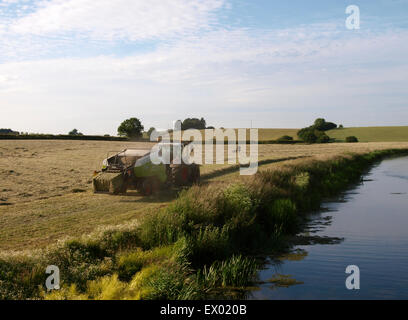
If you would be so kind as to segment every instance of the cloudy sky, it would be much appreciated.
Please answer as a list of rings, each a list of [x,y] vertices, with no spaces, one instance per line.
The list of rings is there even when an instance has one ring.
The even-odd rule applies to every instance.
[[[251,119],[254,127],[296,128],[308,125],[317,117],[351,126],[390,125],[408,125],[408,0],[291,0],[97,0],[0,0],[0,127],[26,132],[65,133],[76,127],[85,134],[115,134],[120,121],[133,116],[140,118],[146,127],[169,128],[175,120],[190,117],[205,117],[209,125],[228,127],[250,127]],[[346,7],[351,4],[360,7],[361,23],[359,31],[345,28]]]

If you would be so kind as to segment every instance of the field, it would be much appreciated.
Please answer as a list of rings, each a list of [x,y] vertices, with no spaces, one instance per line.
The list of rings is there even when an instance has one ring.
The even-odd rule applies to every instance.
[[[356,136],[360,142],[408,142],[408,126],[397,126],[387,127],[352,127],[348,128],[331,130],[326,132],[330,137],[335,139],[340,142],[344,142],[347,136]],[[295,140],[299,139],[297,135],[298,129],[283,129],[261,128],[258,131],[258,135],[259,141],[268,141],[275,140],[285,135],[290,136]],[[249,139],[249,133],[247,128],[247,139]]]
[[[326,133],[332,138],[334,138],[339,141],[345,141],[346,136],[356,136],[360,142],[392,142],[390,141],[399,142],[408,142],[408,126],[394,126],[392,127],[360,127],[339,129],[331,130]]]
[[[263,128],[259,128],[258,131],[258,137],[259,141],[267,141],[276,140],[281,137],[285,135],[290,136],[295,140],[298,140],[297,133],[299,129],[281,129]],[[247,137],[247,140],[249,140],[249,130],[248,128],[246,133]]]
[[[104,194],[93,194],[91,190],[91,180],[94,170],[98,170],[108,151],[119,150],[129,147],[149,148],[149,143],[91,141],[14,141],[0,141],[0,177],[1,181],[0,194],[0,250],[17,250],[44,247],[62,238],[69,236],[76,236],[89,233],[101,226],[121,224],[138,218],[156,208],[166,205],[174,199],[174,193],[164,192],[158,197],[146,198],[131,190],[124,196],[115,196]],[[348,144],[336,143],[338,144],[294,145],[259,145],[260,171],[269,168],[277,168],[280,164],[289,161],[300,161],[308,157],[324,158],[346,152],[363,152],[393,148],[408,148],[408,143],[368,143]],[[202,165],[202,183],[224,183],[245,178],[239,175],[237,166],[227,165]]]

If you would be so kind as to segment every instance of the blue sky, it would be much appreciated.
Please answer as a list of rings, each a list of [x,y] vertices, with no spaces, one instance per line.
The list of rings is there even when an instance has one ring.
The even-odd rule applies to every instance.
[[[176,119],[205,116],[209,125],[228,127],[249,127],[251,119],[255,127],[303,127],[319,117],[349,126],[392,125],[408,125],[408,62],[408,0],[368,0],[362,1],[316,0],[312,1],[174,0],[137,1],[133,0],[39,0],[0,0],[0,126],[26,132],[66,133],[74,127],[87,134],[114,134],[122,119],[135,116],[141,119],[145,127],[169,128]],[[359,30],[348,30],[345,26],[347,5],[356,5],[360,8],[361,25]]]

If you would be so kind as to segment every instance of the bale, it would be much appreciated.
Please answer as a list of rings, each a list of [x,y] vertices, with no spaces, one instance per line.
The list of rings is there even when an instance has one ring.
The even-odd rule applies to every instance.
[[[101,172],[93,178],[93,191],[96,192],[105,192],[118,193],[121,188],[123,184],[123,177],[121,173],[113,173]]]

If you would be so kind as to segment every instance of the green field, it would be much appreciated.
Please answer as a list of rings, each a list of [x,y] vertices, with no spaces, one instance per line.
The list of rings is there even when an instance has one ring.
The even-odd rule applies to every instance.
[[[295,140],[298,140],[297,133],[299,129],[293,129],[269,128],[259,128],[258,131],[258,137],[259,141],[266,141],[275,140],[285,135],[290,136]],[[247,132],[247,136],[249,139],[249,132]]]
[[[388,127],[354,127],[350,128],[338,129],[331,130],[326,132],[331,138],[335,138],[337,142],[338,141],[344,141],[347,136],[356,136],[360,142],[403,142],[408,141],[408,126],[392,126]]]
[[[297,133],[300,130],[291,128],[290,129],[284,128],[258,128],[258,137],[259,141],[267,141],[276,140],[281,137],[285,135],[290,136],[295,140],[298,140]],[[246,137],[248,141],[250,139],[250,135],[249,130],[251,129],[246,128]],[[202,134],[203,139],[204,137],[204,130],[200,130]],[[234,128],[235,131],[239,128]],[[147,134],[142,137],[147,137]],[[169,135],[172,136],[172,134]],[[224,128],[227,129],[229,128]]]
[[[329,137],[333,138],[338,142],[344,142],[346,137],[351,136],[356,136],[360,142],[408,142],[408,126],[383,126],[379,127],[354,127],[330,130],[326,132]],[[285,135],[293,137],[294,140],[299,140],[297,133],[299,129],[292,128],[288,129],[274,128],[258,128],[258,137],[259,141],[268,141],[275,140]],[[247,129],[247,139],[249,139],[249,129]]]

